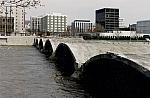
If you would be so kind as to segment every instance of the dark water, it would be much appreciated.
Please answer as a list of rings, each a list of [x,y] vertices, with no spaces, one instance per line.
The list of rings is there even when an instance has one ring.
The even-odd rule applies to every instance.
[[[82,89],[81,85],[76,82],[76,78],[70,77],[65,77],[61,76],[59,72],[56,69],[54,65],[47,60],[43,54],[39,53],[39,51],[33,47],[17,46],[1,46],[0,49],[0,98],[89,98],[89,95]]]

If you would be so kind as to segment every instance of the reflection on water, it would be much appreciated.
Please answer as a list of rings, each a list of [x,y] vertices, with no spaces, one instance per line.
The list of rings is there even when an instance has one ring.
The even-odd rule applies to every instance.
[[[77,81],[77,79],[72,77],[62,77],[58,71],[55,68],[54,64],[50,63],[47,59],[46,61],[46,57],[33,47],[17,46],[1,46],[0,49],[0,98],[89,98],[89,96],[76,81]]]

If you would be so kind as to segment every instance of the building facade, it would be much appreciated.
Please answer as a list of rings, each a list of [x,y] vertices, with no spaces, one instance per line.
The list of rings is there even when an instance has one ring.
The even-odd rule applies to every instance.
[[[137,24],[130,24],[129,27],[130,31],[136,31]]]
[[[32,32],[36,34],[37,33],[41,31],[41,17],[31,17],[30,20],[31,28],[30,26],[31,32]]]
[[[123,18],[119,18],[119,28],[125,28],[126,27],[125,24],[125,19]]]
[[[71,29],[72,34],[75,35],[77,33],[83,33],[92,32],[93,26],[92,22],[89,21],[91,20],[74,20],[74,22],[72,22]]]
[[[147,20],[143,21],[138,21],[137,24],[136,29],[137,33],[139,33],[150,34],[150,20]]]
[[[4,17],[9,17],[13,17],[14,23],[14,32],[11,33],[11,35],[23,33],[25,32],[25,9],[23,7],[17,6],[18,7],[13,6],[11,7],[7,7],[7,11],[6,13],[6,9],[5,7],[2,11],[1,9],[0,15]],[[7,12],[7,16],[6,15]]]
[[[63,15],[59,13],[52,13],[54,14],[49,14],[44,16],[44,17],[41,18],[41,31],[43,32],[55,34],[59,34],[67,31],[67,16],[65,15]]]
[[[6,17],[8,18],[1,16],[0,17],[0,34],[3,35],[10,35],[10,33],[14,32],[14,18],[12,17]]]
[[[107,32],[119,30],[119,9],[111,8],[104,8],[102,9],[96,10],[96,27],[100,29],[102,30],[100,31],[103,31]]]
[[[14,17],[14,31],[15,35],[18,34],[25,33],[25,9],[22,7],[18,7],[20,6],[16,7],[12,7],[12,17]]]

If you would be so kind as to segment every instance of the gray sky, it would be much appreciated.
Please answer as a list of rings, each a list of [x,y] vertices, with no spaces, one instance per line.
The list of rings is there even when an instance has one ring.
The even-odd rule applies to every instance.
[[[42,4],[45,5],[44,7],[32,8],[28,10],[27,11],[27,18],[29,19],[30,16],[37,16],[42,15],[44,14],[53,12],[60,13],[64,14],[68,16],[68,24],[70,24],[73,20],[78,19],[88,19],[92,21],[93,22],[95,22],[95,11],[96,9],[100,9],[106,7],[119,8],[120,10],[120,17],[125,19],[125,23],[126,27],[128,24],[136,23],[136,21],[141,20],[150,20],[150,0],[41,0]]]

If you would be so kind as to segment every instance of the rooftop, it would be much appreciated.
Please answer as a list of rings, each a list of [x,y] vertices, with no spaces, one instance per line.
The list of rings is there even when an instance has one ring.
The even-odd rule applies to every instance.
[[[74,20],[74,22],[90,22],[90,20]]]

